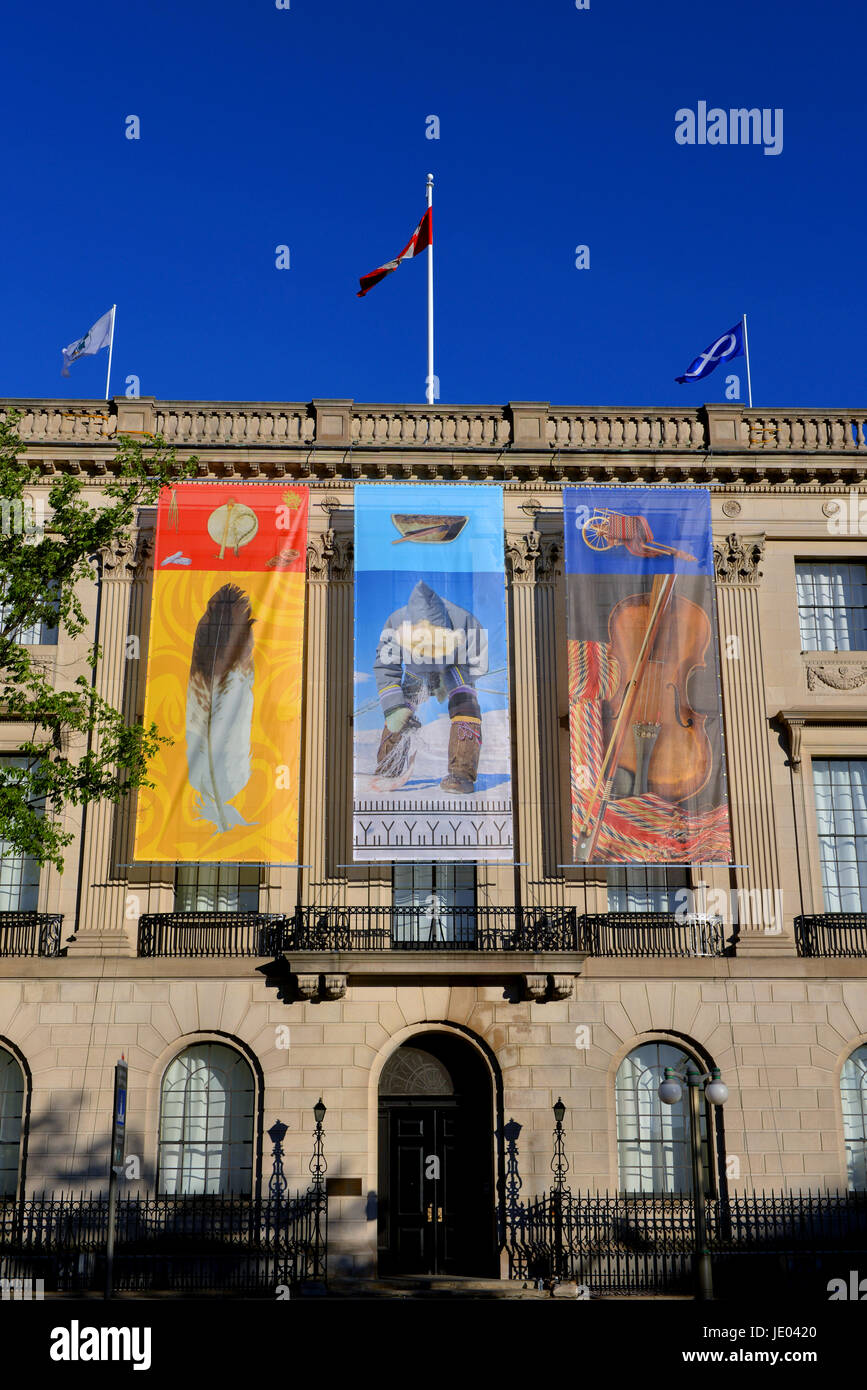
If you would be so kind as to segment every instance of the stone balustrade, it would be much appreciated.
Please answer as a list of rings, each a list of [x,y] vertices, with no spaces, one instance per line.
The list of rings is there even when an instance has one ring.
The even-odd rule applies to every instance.
[[[85,445],[114,440],[118,434],[159,434],[179,448],[369,448],[566,452],[708,453],[867,454],[867,410],[751,410],[738,405],[705,405],[697,408],[640,410],[602,407],[561,407],[542,402],[513,402],[503,406],[407,405],[366,405],[347,400],[316,400],[309,403],[164,401],[118,398],[111,401],[0,400],[0,418],[11,408],[21,412],[20,435],[27,445]]]

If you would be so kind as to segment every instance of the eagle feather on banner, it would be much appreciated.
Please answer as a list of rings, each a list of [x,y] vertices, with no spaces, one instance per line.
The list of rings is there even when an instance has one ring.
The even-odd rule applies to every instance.
[[[197,818],[213,822],[218,833],[224,833],[235,826],[249,824],[229,801],[244,789],[251,775],[251,734],[254,702],[253,621],[249,596],[237,585],[225,584],[209,600],[204,614],[196,626],[186,704],[186,744],[189,782],[196,792]]]

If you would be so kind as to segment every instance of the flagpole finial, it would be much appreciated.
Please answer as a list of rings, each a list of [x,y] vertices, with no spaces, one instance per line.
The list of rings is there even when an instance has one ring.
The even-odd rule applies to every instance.
[[[434,177],[432,173],[427,173],[427,185],[433,185]]]

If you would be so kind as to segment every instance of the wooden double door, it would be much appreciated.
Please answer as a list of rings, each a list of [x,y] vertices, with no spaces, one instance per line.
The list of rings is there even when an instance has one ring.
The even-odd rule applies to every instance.
[[[490,1103],[483,1105],[471,1086],[450,1095],[380,1097],[379,1268],[383,1274],[475,1275],[482,1277],[495,1273],[494,1230],[493,1142]]]

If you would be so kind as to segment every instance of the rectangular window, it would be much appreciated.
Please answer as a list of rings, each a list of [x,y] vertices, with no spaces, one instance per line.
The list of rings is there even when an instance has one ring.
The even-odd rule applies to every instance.
[[[867,564],[861,562],[831,563],[820,561],[796,563],[797,597],[802,647],[803,651],[867,651]]]
[[[34,857],[17,852],[9,842],[0,837],[0,912],[29,912],[37,910],[40,878],[40,865]],[[24,757],[0,755],[0,782],[15,781],[15,770],[28,767],[30,761]]]
[[[670,912],[683,911],[688,901],[683,892],[689,885],[688,869],[684,868],[648,867],[608,869],[608,912]]]
[[[393,941],[422,945],[442,943],[472,943],[475,938],[476,886],[475,865],[435,864],[395,864],[393,874]]]
[[[826,912],[867,912],[867,759],[830,758],[822,760],[813,759],[813,769],[817,823]]]
[[[58,641],[57,617],[50,622],[38,622],[28,626],[20,627],[12,635],[16,641],[23,645],[56,645]],[[5,607],[0,600],[0,626],[5,621],[6,611]]]
[[[260,871],[258,865],[231,865],[216,863],[193,863],[176,866],[175,912],[259,912]]]

